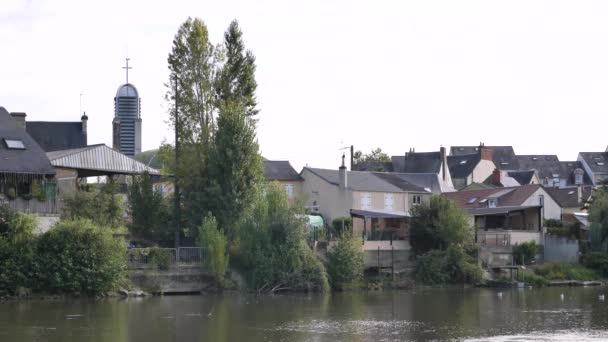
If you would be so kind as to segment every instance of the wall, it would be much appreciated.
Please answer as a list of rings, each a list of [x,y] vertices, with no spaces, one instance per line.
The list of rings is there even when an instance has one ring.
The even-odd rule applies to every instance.
[[[544,213],[543,219],[561,219],[561,208],[545,190],[540,187],[536,192],[531,195],[528,199],[521,204],[521,206],[530,206],[539,205],[539,195],[544,195],[544,205],[543,209]]]
[[[38,225],[35,234],[41,234],[45,233],[57,223],[60,219],[61,218],[57,215],[38,215]]]
[[[319,211],[326,222],[331,223],[332,220],[339,217],[349,217],[350,213],[345,208],[344,201],[341,197],[352,198],[351,192],[347,190],[341,194],[337,186],[329,183],[308,170],[304,169],[301,175],[304,179],[302,190],[303,195],[306,200],[306,206],[312,206],[315,202],[319,207]]]
[[[193,268],[181,268],[164,271],[156,270],[130,270],[128,274],[129,280],[137,287],[149,293],[188,293],[199,292],[213,285],[214,284],[213,277],[199,267]]]
[[[361,200],[362,194],[367,193],[371,194],[371,209],[381,210],[385,210],[384,201],[385,192],[375,192],[353,191],[352,194],[352,209],[361,209]],[[406,203],[408,199],[405,193],[389,193],[393,195],[393,211],[406,211]]]
[[[496,167],[492,161],[481,159],[472,172],[471,183],[483,183],[493,172]]]
[[[296,201],[296,200],[304,198],[303,189],[303,181],[274,181],[280,184],[284,189],[286,185],[291,184],[294,186],[293,193],[293,197],[289,199],[289,203],[293,205]]]
[[[545,261],[549,261],[573,263],[578,263],[579,259],[579,245],[577,240],[570,240],[566,238],[549,235],[547,233],[544,240],[544,257]]]

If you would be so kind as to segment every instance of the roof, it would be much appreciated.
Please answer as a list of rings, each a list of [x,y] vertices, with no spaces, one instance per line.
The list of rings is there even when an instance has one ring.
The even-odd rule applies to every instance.
[[[474,216],[494,215],[503,214],[507,214],[511,212],[524,210],[534,208],[542,208],[539,204],[538,206],[510,206],[490,208],[482,208],[468,209],[469,213]]]
[[[508,171],[507,174],[510,177],[516,180],[519,184],[523,185],[530,184],[536,172],[535,170],[529,170],[525,171]]]
[[[264,175],[267,180],[288,181],[301,181],[303,180],[299,174],[291,165],[289,161],[284,161],[264,160]]]
[[[405,192],[401,188],[382,179],[372,172],[362,171],[347,171],[347,187],[352,190],[358,191],[381,192]],[[339,186],[339,171],[335,170],[314,168],[305,167],[302,172],[307,170],[321,178],[327,182],[336,186]]]
[[[579,157],[583,159],[590,168],[592,172],[596,173],[608,173],[608,152],[580,152]]]
[[[408,173],[439,173],[442,164],[440,152],[412,152],[402,156],[392,156],[391,158],[393,166],[393,170],[397,172]]]
[[[518,161],[515,157],[515,153],[512,146],[482,146],[492,151],[492,159],[498,169],[519,170]],[[458,155],[479,153],[479,146],[452,146],[450,150],[450,155],[454,156]]]
[[[449,171],[452,178],[465,178],[469,176],[473,171],[481,159],[480,153],[476,153],[472,154],[465,154],[450,156],[447,157]]]
[[[42,149],[30,135],[11,117],[9,113],[4,107],[0,107],[0,173],[21,173],[51,175],[56,173]],[[25,149],[8,149],[3,139],[19,140],[23,142]]]
[[[585,202],[591,197],[592,191],[592,187],[588,186],[584,186],[582,189],[582,203],[578,202],[578,187],[559,188],[549,187],[544,187],[544,189],[557,203],[560,207],[565,208],[582,208]]]
[[[361,162],[353,165],[353,170],[356,171],[369,171],[388,172],[392,172],[393,170],[393,163],[391,162]]]
[[[55,122],[33,121],[26,122],[26,131],[40,146],[45,152],[77,148],[87,146],[87,135],[83,133],[81,121],[75,122]]]
[[[129,157],[103,144],[97,144],[75,149],[48,152],[47,156],[53,166],[65,168],[83,170],[84,176],[107,174],[140,174],[146,172],[152,175],[160,175],[159,171]]]
[[[378,177],[396,186],[405,191],[412,192],[421,192],[442,193],[441,185],[439,183],[438,175],[433,173],[416,173],[412,174],[400,173],[375,172],[374,174]]]
[[[122,85],[118,88],[116,95],[116,97],[136,97],[138,96],[138,92],[136,88],[133,84],[127,83]]]
[[[511,206],[520,206],[542,186],[535,184],[533,185],[524,185],[516,187],[489,189],[473,190],[445,193],[443,195],[454,202],[458,207],[466,209],[484,208],[487,207],[487,202],[480,203],[480,201],[490,198],[498,198],[498,207]]]
[[[409,213],[401,211],[382,210],[376,209],[372,210],[368,210],[350,209],[351,216],[370,218],[403,218],[410,217]]]

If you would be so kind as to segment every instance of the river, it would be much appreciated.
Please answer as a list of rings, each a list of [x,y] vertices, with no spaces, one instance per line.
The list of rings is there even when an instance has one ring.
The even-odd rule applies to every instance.
[[[298,294],[270,296],[257,296],[232,293],[223,295],[154,297],[123,300],[115,299],[93,300],[86,299],[64,300],[33,300],[0,303],[0,341],[62,341],[97,342],[144,341],[148,342],[177,341],[428,341],[608,341],[608,298],[603,302],[598,295],[608,292],[606,288],[537,288],[531,289],[419,289],[408,291],[363,292],[337,293],[330,296]]]

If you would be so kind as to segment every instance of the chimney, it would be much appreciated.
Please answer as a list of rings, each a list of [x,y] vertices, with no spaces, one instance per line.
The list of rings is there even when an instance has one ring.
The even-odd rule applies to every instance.
[[[578,203],[581,204],[583,203],[582,187],[580,184],[577,188],[577,195]]]
[[[492,150],[483,146],[483,144],[481,144],[479,148],[480,158],[481,160],[485,160],[492,161]]]
[[[83,114],[81,117],[82,127],[82,131],[81,133],[86,136],[87,134],[87,127],[88,117],[86,114],[86,112],[83,112]]]
[[[499,169],[497,168],[495,168],[491,176],[491,183],[496,186],[500,186],[501,184],[501,173]]]
[[[26,128],[26,113],[22,112],[11,112],[10,114],[13,119],[14,119],[18,126],[24,129]]]
[[[446,148],[442,146],[440,148],[440,155],[442,166],[442,177],[443,181],[446,181],[447,175],[448,165],[447,161]]]
[[[347,187],[347,171],[344,160],[345,160],[345,156],[343,153],[342,160],[342,164],[339,169],[339,188],[342,189],[346,189]]]

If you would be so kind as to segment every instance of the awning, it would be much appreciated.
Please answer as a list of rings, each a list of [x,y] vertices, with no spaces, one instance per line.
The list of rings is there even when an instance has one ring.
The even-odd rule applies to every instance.
[[[508,214],[512,212],[521,211],[534,208],[541,208],[541,206],[504,206],[506,207],[484,208],[480,208],[468,209],[468,211],[471,215],[476,216]]]
[[[409,213],[401,211],[381,210],[369,210],[351,209],[350,211],[351,217],[366,218],[405,218],[410,217]]]

